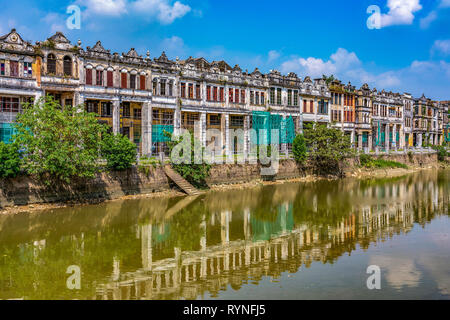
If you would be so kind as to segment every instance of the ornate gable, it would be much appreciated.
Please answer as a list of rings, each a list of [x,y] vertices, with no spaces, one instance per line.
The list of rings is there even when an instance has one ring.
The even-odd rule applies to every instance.
[[[63,33],[58,31],[54,35],[47,39],[47,44],[50,43],[54,44],[55,49],[68,50],[72,48],[72,46],[70,42]]]
[[[16,32],[16,29],[12,29],[9,33],[5,35],[0,37],[0,49],[12,51],[17,52],[22,52],[33,53],[34,49],[32,45],[28,42],[23,40],[21,36]]]

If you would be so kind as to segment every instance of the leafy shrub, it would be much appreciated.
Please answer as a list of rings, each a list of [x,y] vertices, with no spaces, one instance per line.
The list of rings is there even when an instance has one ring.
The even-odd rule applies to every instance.
[[[303,135],[301,133],[294,138],[292,150],[294,155],[294,159],[299,163],[303,164],[306,161],[307,157],[307,149],[305,140]]]
[[[2,178],[15,177],[19,174],[20,170],[20,164],[21,160],[20,158],[19,149],[16,143],[10,144],[5,144],[4,142],[0,142],[0,177]]]
[[[448,153],[445,147],[443,146],[434,146],[433,149],[437,151],[438,157],[438,161],[445,161],[445,159],[448,155]]]
[[[15,127],[17,132],[14,138],[24,153],[22,164],[24,169],[28,174],[40,177],[47,184],[57,181],[68,183],[74,177],[93,178],[100,168],[98,162],[100,151],[101,134],[106,130],[105,126],[99,123],[94,114],[80,111],[78,107],[68,105],[61,107],[52,97],[48,96],[39,100],[34,104],[24,104],[22,113],[17,116]]]
[[[133,164],[136,160],[137,152],[135,144],[129,140],[129,138],[123,135],[106,134],[103,139],[102,144],[101,152],[102,156],[106,159],[107,163],[107,167],[112,170],[122,171],[131,168]]]
[[[325,125],[316,124],[315,126],[307,125],[304,134],[306,144],[309,151],[309,157],[312,164],[319,173],[340,173],[340,161],[354,154],[354,152],[351,147],[351,141],[341,130],[334,128],[330,128]]]

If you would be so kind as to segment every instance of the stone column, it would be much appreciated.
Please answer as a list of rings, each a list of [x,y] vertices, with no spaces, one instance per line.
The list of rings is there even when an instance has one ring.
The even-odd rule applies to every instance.
[[[224,135],[224,139],[223,143],[225,147],[225,149],[224,149],[226,157],[228,158],[232,157],[233,152],[232,149],[232,144],[230,140],[229,120],[229,114],[227,113],[228,114],[224,114],[224,131],[225,129]]]
[[[120,104],[119,100],[115,100],[114,102],[113,100],[113,133],[116,134],[120,133]]]
[[[361,134],[360,134],[358,136],[358,150],[362,150],[363,148],[362,144],[363,140],[362,142],[363,135]]]
[[[206,147],[206,112],[201,112],[200,115],[200,124],[199,126],[200,130],[199,134],[202,147]]]
[[[246,115],[244,117],[244,147],[243,145],[244,161],[245,161],[248,159],[249,147],[250,142],[249,141],[250,120],[250,116]]]
[[[279,134],[281,147],[281,151],[280,153],[285,155],[288,156],[287,144],[286,143],[282,143],[281,140],[281,136],[282,132],[280,130]],[[282,121],[285,121],[286,120],[286,116],[284,113],[282,116]],[[281,125],[280,128],[281,130]]]
[[[374,135],[370,134],[368,136],[368,147],[369,153],[372,149],[373,145],[373,136]]]
[[[151,156],[152,150],[152,110],[151,103],[149,102],[144,102],[142,108],[142,119],[141,124],[142,128],[141,133],[142,131],[142,155],[145,156]]]
[[[355,130],[352,130],[351,133],[351,145],[354,149],[355,147]]]
[[[303,134],[303,103],[303,99],[301,95],[299,98],[300,107],[299,120],[299,124],[298,129],[299,127],[299,133],[302,134]]]
[[[396,135],[397,131],[396,124],[393,125],[392,139],[393,143],[392,141],[392,146],[394,150],[397,150]]]
[[[389,136],[389,124],[386,124],[385,131],[385,151],[388,152],[389,152],[389,139],[390,141]]]

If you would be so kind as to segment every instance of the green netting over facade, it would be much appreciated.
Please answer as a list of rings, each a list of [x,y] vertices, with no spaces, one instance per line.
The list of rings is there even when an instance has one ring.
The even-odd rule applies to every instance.
[[[252,135],[251,140],[252,143],[258,145],[268,145],[276,142],[272,140],[271,129],[279,129],[279,138],[277,143],[292,143],[295,137],[295,126],[292,117],[290,117],[283,119],[281,115],[271,114],[269,112],[255,111],[252,114],[252,128],[256,131],[256,135]]]
[[[152,143],[162,142],[166,142],[170,140],[167,136],[164,135],[164,131],[166,131],[172,134],[173,134],[174,128],[174,126],[172,125],[152,125]]]
[[[0,141],[4,142],[5,143],[10,143],[10,141],[12,137],[15,133],[15,129],[13,127],[11,123],[0,123]]]

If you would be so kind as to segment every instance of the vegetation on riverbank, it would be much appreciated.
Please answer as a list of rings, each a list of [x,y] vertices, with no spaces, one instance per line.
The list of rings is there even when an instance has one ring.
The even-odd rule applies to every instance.
[[[327,127],[326,125],[305,126],[304,135],[300,134],[295,137],[293,148],[294,158],[299,164],[303,164],[308,160],[310,164],[318,174],[334,174],[341,175],[342,171],[341,164],[343,160],[354,155],[354,151],[352,148],[350,139],[339,129]]]
[[[395,168],[399,168],[408,169],[407,165],[402,163],[390,160],[378,159],[375,158],[370,155],[365,154],[361,154],[359,157],[360,165],[363,167],[367,168],[382,169]]]

